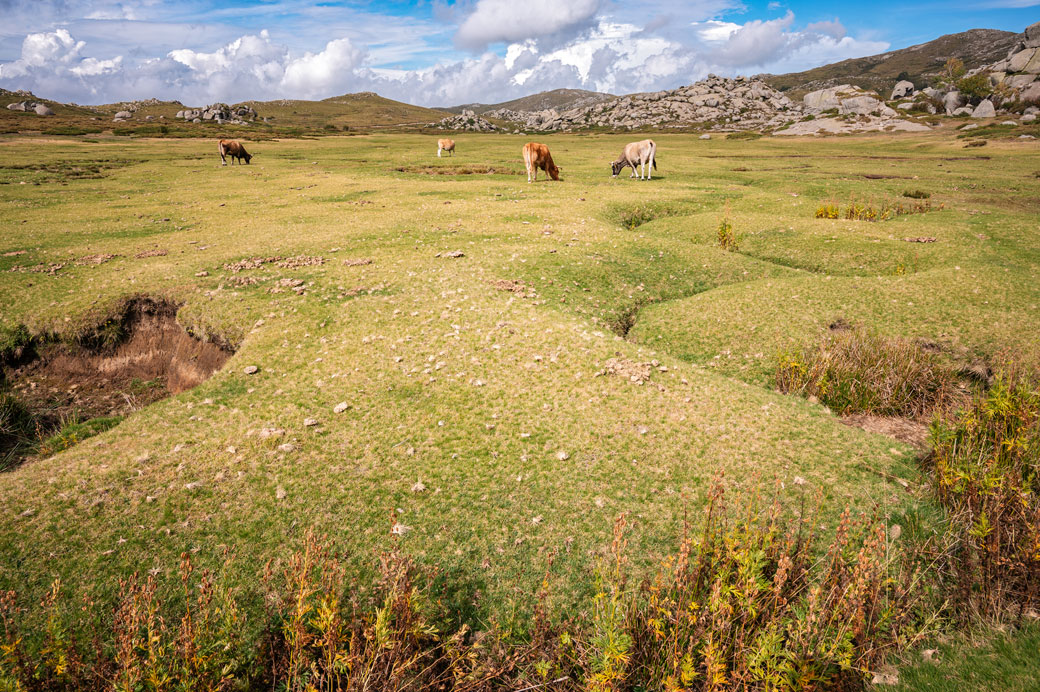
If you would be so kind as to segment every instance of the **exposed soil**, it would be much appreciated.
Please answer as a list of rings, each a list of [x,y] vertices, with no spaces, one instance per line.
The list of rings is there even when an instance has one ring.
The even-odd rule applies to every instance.
[[[203,342],[189,335],[176,321],[176,306],[168,302],[139,297],[127,303],[124,313],[108,323],[115,334],[112,345],[72,345],[57,343],[37,343],[24,350],[18,361],[4,368],[4,389],[24,406],[32,417],[37,436],[41,441],[70,422],[125,414],[191,388],[206,380],[223,365],[232,353],[214,344]],[[9,453],[14,441],[0,438],[0,456]]]
[[[865,414],[852,414],[838,419],[844,424],[878,434],[885,435],[910,445],[921,452],[928,451],[929,427],[923,422],[902,417],[880,416]]]

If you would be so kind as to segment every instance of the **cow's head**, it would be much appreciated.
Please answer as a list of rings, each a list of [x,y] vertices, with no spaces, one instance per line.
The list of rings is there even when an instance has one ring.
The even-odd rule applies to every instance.
[[[559,175],[560,169],[553,163],[549,163],[546,169],[547,172],[554,181],[559,181],[560,179]]]
[[[611,163],[612,176],[617,177],[621,171],[623,166],[621,162],[615,161]]]
[[[247,165],[249,164],[253,155],[248,153],[244,154],[245,161]]]

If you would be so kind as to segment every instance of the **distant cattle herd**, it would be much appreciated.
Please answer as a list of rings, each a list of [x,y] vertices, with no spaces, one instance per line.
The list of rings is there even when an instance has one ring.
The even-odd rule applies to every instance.
[[[631,167],[632,173],[630,177],[634,178],[639,168],[639,180],[651,180],[653,170],[657,169],[656,144],[651,138],[627,144],[618,158],[610,164],[612,176],[616,178],[625,167]],[[555,163],[547,146],[536,142],[527,142],[522,149],[522,157],[524,161],[529,183],[537,181],[537,170],[543,170],[552,180],[560,181],[559,168]],[[249,164],[252,157],[238,141],[221,139],[218,144],[218,149],[223,165],[227,166],[227,156],[231,157],[233,166],[236,160]],[[453,139],[437,139],[437,156],[441,157],[444,151],[454,156],[456,144]]]

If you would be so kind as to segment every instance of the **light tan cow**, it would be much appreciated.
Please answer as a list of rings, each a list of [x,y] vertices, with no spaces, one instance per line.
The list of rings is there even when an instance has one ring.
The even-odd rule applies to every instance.
[[[626,145],[618,159],[611,163],[612,176],[616,178],[626,166],[631,166],[633,179],[636,175],[637,166],[642,166],[639,177],[641,181],[646,173],[646,181],[652,178],[652,170],[656,168],[656,144],[651,138],[637,142],[633,142]]]
[[[559,169],[554,162],[547,146],[536,142],[529,142],[524,145],[522,150],[529,183],[536,181],[537,177],[537,171],[539,168],[543,170],[554,180],[559,181]]]
[[[442,151],[449,152],[453,157],[455,149],[455,140],[444,138],[446,139],[438,139],[438,150],[437,154],[440,158]]]

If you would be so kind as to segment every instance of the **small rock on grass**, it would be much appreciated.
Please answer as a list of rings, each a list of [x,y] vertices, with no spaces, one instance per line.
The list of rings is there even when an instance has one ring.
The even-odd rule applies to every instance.
[[[412,493],[419,493],[427,491],[427,486],[419,480],[411,488]]]
[[[556,454],[557,459],[561,461],[565,461],[569,459],[571,455],[567,452],[562,450]]]
[[[284,499],[287,495],[287,491],[280,484],[276,489],[275,495],[276,499],[280,500]]]
[[[303,424],[307,427],[313,427],[319,425],[319,421],[314,418],[305,418]]]
[[[343,401],[336,405],[333,409],[334,413],[340,414],[348,410],[350,406],[347,402]]]
[[[395,522],[391,530],[391,534],[402,536],[411,531],[411,527],[409,527],[400,522]]]
[[[258,366],[250,365],[243,369],[244,374],[249,375],[256,374],[259,370]]]
[[[284,452],[292,452],[296,450],[296,446],[291,443],[285,443],[278,446],[278,450]]]

